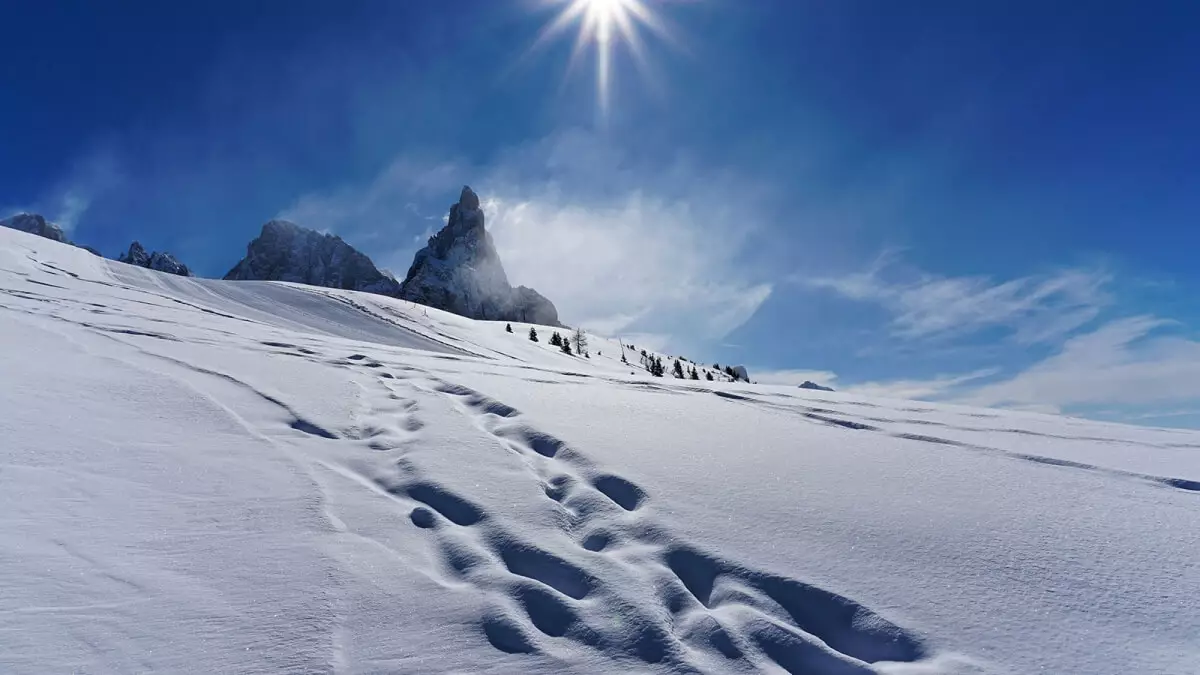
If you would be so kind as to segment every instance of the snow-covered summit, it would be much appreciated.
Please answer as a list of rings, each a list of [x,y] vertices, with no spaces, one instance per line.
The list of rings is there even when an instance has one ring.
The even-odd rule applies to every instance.
[[[368,257],[352,247],[337,236],[314,231],[284,220],[272,220],[263,225],[261,234],[248,244],[246,256],[225,275],[226,280],[282,281],[388,295],[397,295],[400,285],[390,276],[380,271]]]
[[[128,251],[117,258],[120,262],[179,276],[193,276],[189,268],[168,252],[159,252],[147,253],[143,246],[136,239],[130,246]]]
[[[559,325],[558,313],[554,305],[535,290],[522,286],[513,288],[509,282],[491,237],[485,227],[485,218],[478,196],[469,186],[464,186],[458,203],[451,206],[448,222],[442,230],[429,239],[428,245],[417,253],[400,290],[401,298],[471,318],[523,322],[546,325]]]
[[[53,223],[49,222],[42,215],[22,212],[5,219],[0,220],[0,226],[25,232],[63,243],[70,243],[62,229]]]

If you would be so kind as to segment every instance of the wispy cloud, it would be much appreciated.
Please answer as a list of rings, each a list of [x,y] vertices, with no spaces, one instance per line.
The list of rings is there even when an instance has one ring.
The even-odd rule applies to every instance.
[[[409,219],[426,219],[412,199],[444,194],[448,186],[461,183],[465,168],[452,161],[424,162],[408,157],[400,157],[395,160],[367,184],[344,186],[333,191],[304,195],[278,214],[278,218],[289,220],[310,228],[324,228],[334,231],[373,229],[395,230]]]
[[[615,334],[637,332],[671,336],[681,346],[723,337],[748,320],[771,294],[773,285],[754,276],[741,258],[760,190],[732,176],[718,174],[681,159],[653,167],[633,165],[613,144],[589,132],[569,131],[508,150],[483,167],[456,160],[426,164],[402,156],[367,184],[302,197],[280,215],[305,225],[327,227],[348,237],[367,228],[400,229],[399,223],[409,223],[401,246],[371,251],[385,265],[406,268],[417,245],[423,244],[430,223],[415,220],[413,202],[453,196],[464,182],[469,183],[481,194],[488,225],[512,283],[532,286],[554,301],[565,319],[601,333]]]
[[[1161,331],[1175,323],[1151,316],[1139,316],[1110,321],[1091,332],[1074,337],[1067,341],[1059,352],[1007,380],[983,386],[958,399],[973,405],[1014,407],[1036,404],[1066,411],[1078,410],[1090,406],[1123,406],[1127,411],[1142,406],[1194,407],[1200,400],[1200,342],[1176,335],[1162,335]]]
[[[30,210],[40,213],[69,233],[75,229],[96,200],[119,185],[125,179],[117,153],[110,147],[96,147],[85,153],[71,165],[65,176],[37,200]]]
[[[845,392],[871,397],[919,400],[940,400],[945,398],[951,393],[966,384],[990,377],[1000,373],[998,368],[987,368],[960,375],[941,375],[926,379],[911,379],[861,383],[845,388]]]
[[[891,315],[891,333],[903,339],[940,339],[966,336],[990,328],[1006,328],[1019,344],[1030,344],[1052,342],[1072,333],[1097,318],[1110,299],[1104,289],[1112,278],[1106,271],[1091,269],[1064,269],[1048,274],[1027,276],[999,282],[984,276],[947,277],[904,268],[892,253],[881,255],[866,271],[835,277],[792,279],[808,287],[833,292],[849,300],[875,304]]]
[[[826,386],[833,387],[838,379],[837,374],[832,371],[795,369],[783,370],[766,370],[760,371],[752,368],[749,373],[754,381],[764,384],[791,385],[799,385],[807,381]]]

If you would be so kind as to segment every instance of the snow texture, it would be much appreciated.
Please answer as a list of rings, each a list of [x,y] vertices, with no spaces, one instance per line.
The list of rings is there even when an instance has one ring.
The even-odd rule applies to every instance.
[[[401,298],[471,318],[502,321],[517,321],[554,326],[560,325],[557,310],[551,302],[532,289],[522,286],[514,288],[510,285],[491,237],[485,227],[485,217],[476,194],[468,186],[464,186],[458,203],[451,207],[447,225],[429,240],[428,245],[417,253],[401,288]]]
[[[0,232],[0,673],[783,673],[826,674],[1035,673],[1106,675],[1195,673],[1200,660],[1200,433],[1124,426],[1042,415],[867,398],[787,387],[656,378],[621,362],[621,344],[591,335],[591,359],[565,355],[547,343],[553,327],[537,326],[541,341],[528,340],[529,324],[477,321],[384,296],[285,283],[187,278],[109,261],[20,231]]]

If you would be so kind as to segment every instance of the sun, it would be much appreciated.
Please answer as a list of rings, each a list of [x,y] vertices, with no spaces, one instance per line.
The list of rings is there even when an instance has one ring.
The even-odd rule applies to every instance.
[[[670,34],[660,19],[647,5],[646,0],[546,0],[546,4],[564,6],[551,22],[541,31],[535,44],[535,48],[556,37],[572,26],[578,24],[579,29],[571,55],[570,68],[574,67],[583,53],[590,47],[594,47],[597,67],[597,95],[600,107],[605,113],[609,106],[613,50],[618,43],[625,44],[639,65],[645,65],[645,55],[640,29],[647,29],[663,38],[669,38]]]

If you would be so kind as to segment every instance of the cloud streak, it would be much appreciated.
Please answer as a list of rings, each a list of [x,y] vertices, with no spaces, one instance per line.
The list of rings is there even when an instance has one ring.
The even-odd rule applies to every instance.
[[[1027,345],[1053,342],[1077,330],[1097,318],[1110,299],[1105,289],[1112,279],[1108,272],[1086,269],[1064,269],[1048,274],[1027,276],[999,283],[986,276],[948,277],[900,268],[892,254],[884,254],[866,271],[842,276],[794,280],[809,288],[830,292],[849,300],[877,305],[891,316],[890,329],[895,337],[909,340],[961,338],[990,328],[1006,329],[1017,343]]]
[[[1033,405],[1051,406],[1054,410],[1069,411],[1088,407],[1119,405],[1129,407],[1171,404],[1181,406],[1200,402],[1200,342],[1176,335],[1163,335],[1161,331],[1176,324],[1153,316],[1137,316],[1110,321],[1091,332],[1074,337],[1067,341],[1059,352],[1007,380],[983,386],[957,400],[971,405],[1017,407]]]
[[[65,177],[61,180],[37,201],[35,210],[45,216],[69,234],[73,232],[96,200],[115,188],[124,181],[124,174],[118,156],[111,148],[101,147],[94,149],[72,164]]]
[[[845,392],[869,397],[935,401],[944,399],[952,392],[969,383],[994,376],[1001,371],[997,368],[987,368],[960,375],[940,375],[933,378],[897,380],[861,383],[845,388]]]

